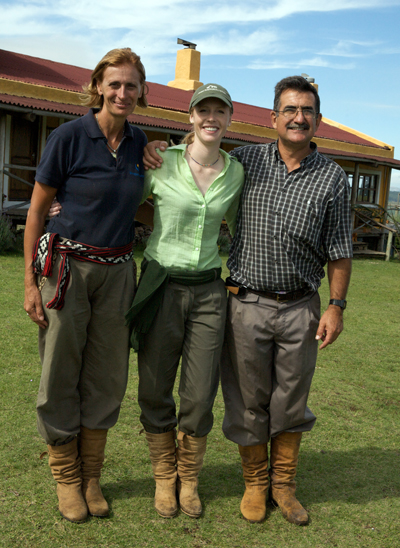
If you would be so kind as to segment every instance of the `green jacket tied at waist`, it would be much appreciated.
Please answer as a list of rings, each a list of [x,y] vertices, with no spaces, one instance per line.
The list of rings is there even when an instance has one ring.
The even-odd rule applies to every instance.
[[[221,277],[221,267],[200,272],[180,271],[173,271],[164,267],[154,260],[148,261],[144,258],[141,268],[141,275],[139,285],[131,307],[125,316],[127,324],[129,324],[132,332],[130,339],[132,348],[137,352],[143,343],[144,337],[149,330],[152,324],[163,297],[166,286],[169,282],[179,283],[185,285],[199,285],[212,282]]]

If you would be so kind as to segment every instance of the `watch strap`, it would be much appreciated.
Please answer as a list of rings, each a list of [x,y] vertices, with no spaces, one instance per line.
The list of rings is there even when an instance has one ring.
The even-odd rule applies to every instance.
[[[347,302],[346,300],[332,299],[330,299],[329,303],[330,305],[334,305],[338,306],[343,310],[346,308]]]

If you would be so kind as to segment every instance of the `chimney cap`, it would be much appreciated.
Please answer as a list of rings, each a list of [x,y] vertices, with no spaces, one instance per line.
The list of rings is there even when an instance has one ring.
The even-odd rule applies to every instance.
[[[315,79],[314,78],[309,76],[308,74],[304,73],[303,73],[300,75],[308,81],[308,82],[312,84],[315,83]]]
[[[177,44],[181,44],[185,46],[190,49],[196,49],[197,44],[195,44],[186,40],[185,40],[178,38],[177,40]]]

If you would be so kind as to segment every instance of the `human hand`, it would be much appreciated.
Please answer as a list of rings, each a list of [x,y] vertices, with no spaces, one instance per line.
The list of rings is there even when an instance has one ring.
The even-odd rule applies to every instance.
[[[319,348],[320,350],[324,348],[335,341],[343,330],[343,310],[339,307],[335,305],[329,305],[328,309],[325,312],[322,316],[319,325],[316,336],[316,340],[321,340],[323,341]]]
[[[50,207],[48,214],[49,217],[52,218],[59,214],[62,208],[61,204],[58,202],[56,198],[54,198]]]
[[[149,143],[145,146],[144,151],[143,161],[145,170],[152,169],[160,168],[163,161],[159,154],[157,153],[156,148],[164,152],[168,147],[168,143],[165,141],[156,140]]]
[[[44,329],[48,326],[48,322],[45,320],[40,293],[35,283],[25,283],[25,295],[24,308],[27,314],[33,322],[35,322],[40,328]]]

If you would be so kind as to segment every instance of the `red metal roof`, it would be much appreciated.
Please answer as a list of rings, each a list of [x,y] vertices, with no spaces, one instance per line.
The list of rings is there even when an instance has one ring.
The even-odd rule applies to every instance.
[[[0,50],[0,77],[13,80],[66,90],[78,92],[82,91],[82,85],[89,82],[91,71],[87,69],[43,59],[33,57],[3,50]]]
[[[79,116],[83,115],[88,111],[88,107],[82,106],[64,104],[45,100],[14,96],[5,94],[0,94],[0,103],[35,109],[41,111],[68,114]]]
[[[0,50],[0,78],[13,80],[60,89],[78,92],[82,91],[82,86],[90,81],[91,70],[17,53]],[[149,91],[148,100],[150,106],[170,110],[187,112],[192,92],[178,89],[155,83],[148,82]],[[53,112],[81,115],[87,111],[86,107],[68,105],[46,101],[5,95],[1,95],[0,99],[3,103],[28,107]],[[271,128],[270,109],[234,102],[234,109],[233,120],[263,127]],[[316,135],[318,137],[352,144],[363,145],[378,149],[384,149],[388,147],[377,145],[370,141],[343,129],[336,128],[322,121]],[[176,129],[187,130],[189,125],[158,118],[145,117],[133,114],[129,119],[134,123]],[[259,138],[228,132],[227,137],[249,142],[270,142],[268,138]]]
[[[358,160],[363,160],[363,159],[371,161],[376,162],[382,165],[389,165],[394,168],[400,169],[400,160],[390,158],[386,158],[379,156],[368,155],[364,154],[354,153],[350,151],[344,151],[326,148],[322,147],[318,147],[318,151],[329,156],[333,158],[338,158]]]

